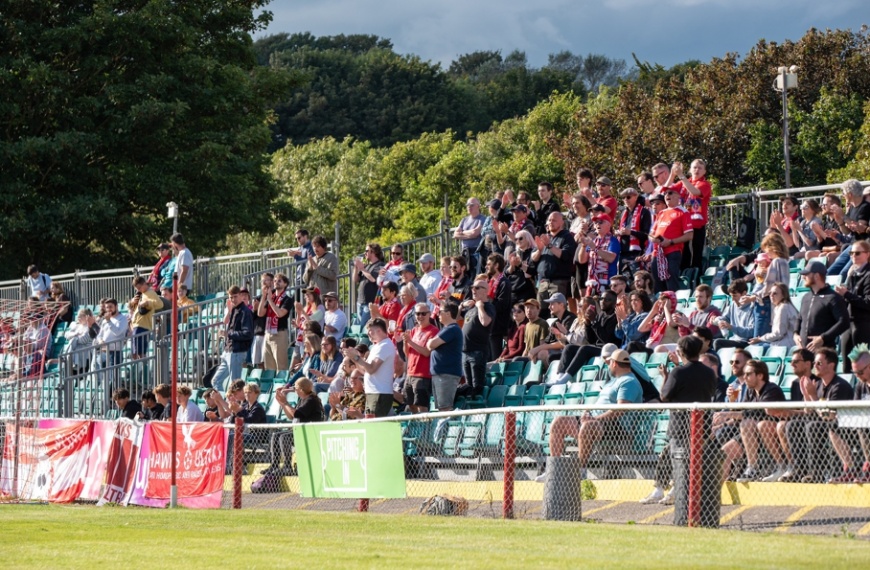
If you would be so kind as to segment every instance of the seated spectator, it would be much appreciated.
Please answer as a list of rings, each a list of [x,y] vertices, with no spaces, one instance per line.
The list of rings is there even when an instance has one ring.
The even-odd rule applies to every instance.
[[[188,291],[187,287],[183,285],[178,285],[178,296],[177,305],[179,309],[179,322],[182,324],[187,324],[192,316],[200,312],[200,307],[196,305],[196,301],[188,297]]]
[[[603,440],[624,444],[634,440],[634,414],[617,410],[597,411],[585,412],[581,417],[573,416],[561,416],[555,419],[551,427],[549,437],[550,453],[552,457],[559,457],[564,454],[566,437],[576,437],[578,444],[578,458],[584,479],[586,465],[596,443]],[[616,350],[606,361],[610,375],[603,385],[597,403],[602,404],[623,404],[642,403],[642,388],[631,370],[631,358],[625,350]],[[546,472],[535,480],[542,483],[548,477]]]
[[[751,303],[741,303],[741,299],[747,295],[748,289],[746,281],[737,278],[726,289],[732,299],[715,323],[720,330],[730,332],[730,337],[714,339],[713,348],[717,351],[723,348],[731,347],[744,348],[749,345],[749,339],[754,337],[754,312]]]
[[[500,355],[496,358],[496,362],[503,362],[510,361],[523,354],[525,347],[525,329],[527,321],[524,306],[521,302],[515,304],[512,308],[512,315],[513,321],[508,330],[508,336],[506,345]]]
[[[856,345],[870,343],[870,262],[870,241],[858,241],[853,243],[851,249],[852,267],[848,272],[845,282],[834,289],[838,295],[842,296],[848,307],[850,326],[842,335],[840,340],[841,348],[847,370],[851,370],[849,354]]]
[[[128,390],[124,388],[120,388],[113,391],[112,399],[120,412],[120,417],[130,419],[136,419],[138,414],[142,413],[142,406],[138,401],[130,399],[130,394]]]
[[[306,323],[311,322],[316,322],[322,327],[324,322],[325,310],[321,297],[320,288],[314,287],[303,290],[304,300],[304,304],[297,302],[295,304],[295,313],[294,326],[297,332],[296,343],[299,354],[301,354],[304,347],[304,331]]]
[[[63,334],[67,341],[62,353],[71,355],[72,363],[72,374],[74,375],[89,369],[89,364],[91,353],[88,349],[92,344],[93,340],[89,323],[89,318],[93,317],[91,310],[87,308],[81,308],[78,312],[75,322],[70,325]]]
[[[694,290],[696,307],[688,316],[682,313],[678,313],[674,315],[674,319],[679,326],[679,332],[680,336],[686,336],[692,333],[696,327],[704,326],[710,329],[713,334],[714,338],[721,336],[719,329],[714,323],[721,317],[721,313],[717,307],[711,305],[713,293],[712,289],[709,285],[701,284]]]
[[[648,271],[640,270],[635,272],[633,276],[632,289],[634,291],[644,291],[652,300],[653,292],[653,282],[652,277]]]
[[[362,353],[363,347],[368,348],[363,345],[359,346],[355,338],[345,337],[340,344],[339,351],[342,355],[342,360],[338,370],[330,383],[325,386],[319,382],[315,384],[315,393],[321,393],[325,391],[329,393],[342,393],[349,388],[350,373],[355,369],[353,362],[343,357],[344,349],[356,347]]]
[[[615,345],[620,341],[616,335],[617,318],[615,314],[616,298],[615,294],[608,290],[601,296],[601,307],[591,318],[587,318],[585,326],[585,343],[578,348],[573,348],[577,345],[567,345],[561,358],[559,367],[561,372],[573,377],[596,356],[600,356],[603,345],[611,343]],[[557,340],[562,332],[557,330]],[[565,340],[559,339],[563,344]]]
[[[870,431],[866,428],[840,428],[829,432],[831,442],[838,457],[844,468],[844,473],[830,482],[834,483],[845,483],[852,482],[860,484],[870,483]],[[858,384],[854,391],[854,400],[870,400],[870,348],[865,344],[860,344],[849,355],[852,362],[852,370],[858,380]],[[852,446],[857,441],[860,445],[864,460],[861,470],[857,468],[852,454]]]
[[[800,208],[801,218],[799,223],[792,223],[791,226],[793,238],[796,246],[800,250],[794,256],[796,259],[806,257],[807,253],[820,251],[820,236],[824,236],[824,231],[822,225],[822,221],[819,215],[821,211],[821,207],[817,201],[813,199],[807,199],[802,202]]]
[[[330,393],[329,397],[330,411],[330,421],[341,421],[351,419],[361,419],[365,417],[365,404],[364,375],[360,370],[355,370],[351,373],[350,380],[351,389],[342,393]]]
[[[214,422],[218,422],[222,421],[219,412],[219,408],[216,402],[214,394],[214,388],[208,388],[203,394],[203,398],[207,407],[204,412],[205,421]]]
[[[321,342],[320,362],[317,368],[309,368],[309,376],[316,381],[316,385],[322,385],[323,390],[315,390],[316,392],[321,391],[325,391],[337,374],[343,361],[343,357],[338,348],[338,343],[335,337],[327,336]]]
[[[654,349],[661,345],[670,345],[676,343],[680,336],[677,320],[675,318],[677,303],[676,295],[671,291],[663,291],[642,323],[638,327],[638,333],[650,333],[645,343],[645,348]]]
[[[838,430],[835,413],[821,410],[805,409],[794,413],[786,428],[787,444],[796,463],[779,480],[784,481],[792,481],[799,480],[806,483],[817,483],[825,481],[830,449],[827,444],[830,439],[830,432]],[[816,351],[813,364],[820,380],[815,381],[810,377],[802,377],[800,387],[804,401],[833,400],[851,400],[854,396],[854,391],[848,382],[836,374],[838,359],[836,350],[825,347]]]
[[[276,400],[280,405],[286,417],[296,424],[301,423],[320,422],[325,420],[325,415],[321,399],[313,392],[313,383],[307,378],[301,378],[292,388],[287,386],[276,391],[275,396]],[[292,456],[293,452],[294,434],[292,430],[285,432],[277,432],[271,437],[270,447],[272,462],[268,468],[261,473],[265,475],[294,475]],[[294,408],[289,402],[287,396],[291,390],[295,390],[298,400]],[[282,459],[284,466],[280,466]]]
[[[290,371],[294,373],[289,379],[286,386],[293,386],[296,381],[303,377],[309,378],[313,375],[311,371],[318,369],[320,365],[321,339],[317,334],[309,333],[305,335],[302,361],[293,366]]]
[[[171,420],[172,407],[171,398],[171,386],[164,384],[158,384],[153,390],[158,406],[163,410],[158,417],[154,417],[152,419],[164,421]],[[153,410],[152,415],[157,416],[157,415]]]
[[[529,357],[532,362],[541,360],[545,369],[549,366],[550,360],[560,358],[565,345],[558,337],[557,332],[563,336],[570,330],[577,316],[568,310],[567,300],[562,293],[557,292],[544,301],[549,305],[551,314],[555,319],[550,329],[550,333],[541,344],[529,350]]]
[[[750,344],[760,344],[764,346],[783,346],[789,349],[794,346],[794,336],[797,330],[799,315],[797,310],[791,302],[789,287],[784,283],[776,283],[771,290],[769,295],[773,308],[773,323],[770,332],[759,337],[750,338]]]
[[[777,481],[787,470],[785,459],[776,434],[776,422],[791,415],[791,410],[767,409],[764,410],[750,410],[722,413],[729,414],[732,420],[739,422],[740,438],[734,438],[724,444],[722,448],[725,455],[723,474],[728,475],[732,463],[745,453],[748,466],[736,482],[743,483],[759,480],[768,481]],[[744,380],[749,390],[746,402],[781,402],[786,400],[779,386],[770,381],[769,373],[766,363],[756,360],[749,360],[744,368]],[[775,471],[763,478],[759,470],[759,438],[777,465]]]
[[[177,397],[178,411],[177,422],[199,422],[205,419],[203,414],[196,403],[191,400],[192,392],[190,386],[179,386],[176,391]],[[259,386],[257,390],[259,394]]]
[[[154,392],[147,390],[141,394],[141,402],[142,410],[139,417],[147,421],[161,420],[164,409],[163,405],[157,402]]]
[[[649,336],[649,332],[639,332],[639,327],[646,319],[653,306],[649,296],[645,291],[633,291],[628,296],[629,300],[628,307],[618,302],[616,307],[617,327],[614,334],[621,342],[621,347],[626,348],[631,342],[644,343]]]
[[[532,350],[544,342],[550,334],[548,322],[539,316],[540,312],[540,303],[535,299],[528,299],[523,304],[527,321],[524,336],[524,350],[521,357],[529,357]]]

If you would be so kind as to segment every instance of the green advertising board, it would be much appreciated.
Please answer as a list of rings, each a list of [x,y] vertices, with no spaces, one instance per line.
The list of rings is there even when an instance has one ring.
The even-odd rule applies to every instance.
[[[319,498],[405,498],[406,492],[401,434],[401,426],[396,422],[383,422],[342,423],[294,426],[294,436],[301,492],[302,497]]]

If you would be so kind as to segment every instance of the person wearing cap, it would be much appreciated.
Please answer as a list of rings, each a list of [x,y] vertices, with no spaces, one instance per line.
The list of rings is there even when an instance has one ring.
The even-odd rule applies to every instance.
[[[538,290],[538,300],[542,301],[558,293],[565,299],[570,293],[570,280],[574,272],[574,262],[577,246],[573,236],[564,226],[564,218],[560,212],[552,212],[546,222],[546,233],[539,235],[535,238],[536,249],[531,256],[531,260],[537,264],[537,272],[539,277]],[[545,318],[550,315],[548,311],[544,311]]]
[[[682,162],[676,162],[672,167],[672,174],[680,181],[674,185],[679,187],[684,208],[687,210],[693,234],[688,248],[684,248],[682,268],[694,267],[701,271],[703,260],[703,250],[706,244],[706,228],[708,221],[709,202],[712,196],[712,188],[706,177],[706,162],[699,158],[692,161],[690,168],[691,180],[685,176]]]
[[[494,199],[486,203],[488,210],[488,214],[485,218],[481,230],[481,241],[476,251],[481,261],[486,260],[490,253],[504,251],[499,246],[499,237],[498,233],[501,229],[498,217],[501,210],[502,202],[498,199]]]
[[[338,260],[335,254],[327,250],[328,245],[325,237],[318,235],[311,240],[314,256],[309,256],[304,274],[304,280],[309,287],[318,287],[323,294],[338,291]]]
[[[379,288],[377,281],[380,271],[384,266],[384,258],[383,251],[380,245],[376,243],[368,243],[365,248],[364,254],[361,259],[354,258],[353,262],[355,270],[353,274],[353,280],[357,284],[357,322],[360,326],[364,326],[371,316],[369,305],[377,299]]]
[[[532,201],[536,211],[535,229],[537,236],[546,233],[547,229],[546,225],[549,217],[551,214],[560,212],[559,206],[553,199],[553,185],[549,182],[545,181],[538,184],[537,190],[540,201]]]
[[[325,335],[334,337],[336,341],[340,341],[344,337],[347,327],[347,317],[339,305],[339,301],[338,294],[334,292],[328,292],[323,297],[326,308],[323,331]]]
[[[547,321],[540,317],[540,302],[536,299],[528,299],[523,304],[526,320],[527,318],[524,335],[524,348],[521,357],[524,359],[529,359],[532,350],[543,343],[550,333]]]
[[[404,401],[412,413],[423,413],[429,411],[432,390],[431,351],[427,346],[429,341],[437,336],[439,332],[438,328],[432,324],[430,317],[431,311],[427,303],[416,303],[414,310],[416,324],[411,330],[407,330],[402,333],[403,347],[407,366],[404,387]]]
[[[659,213],[655,220],[651,236],[655,251],[651,254],[652,270],[656,292],[669,291],[677,291],[680,287],[680,266],[684,245],[692,240],[693,230],[689,219],[686,213],[680,205],[680,194],[675,188],[668,188],[665,193],[665,200],[668,208]]]
[[[557,320],[549,327],[549,334],[540,344],[529,349],[527,344],[528,355],[532,362],[541,360],[545,368],[549,365],[550,360],[561,357],[566,344],[559,338],[567,334],[572,328],[577,318],[576,314],[569,311],[566,297],[561,293],[556,292],[545,301],[550,307],[550,314]]]
[[[611,234],[611,219],[604,215],[597,215],[593,220],[596,233],[595,237],[584,237],[578,244],[578,264],[588,264],[588,278],[587,285],[594,282],[590,287],[595,291],[587,291],[587,295],[596,295],[609,286],[610,278],[618,272],[620,244],[618,239]]]
[[[435,294],[442,281],[442,275],[440,270],[436,268],[436,258],[430,253],[424,253],[418,261],[422,274],[423,274],[419,281],[420,285],[424,290],[429,301]],[[430,302],[430,308],[432,308],[431,300]]]
[[[155,290],[159,290],[164,280],[163,275],[163,271],[174,259],[171,254],[171,247],[166,243],[162,243],[157,246],[158,259],[155,263],[147,280],[150,287]],[[170,284],[171,286],[171,272],[168,273]],[[174,270],[174,262],[173,267]]]
[[[524,230],[535,236],[535,229],[534,225],[529,218],[529,210],[525,205],[519,204],[510,211],[513,217],[513,221],[509,224],[501,221],[496,227],[496,236],[500,251],[506,251],[507,247],[516,246],[519,232]]]
[[[845,283],[835,287],[836,293],[844,298],[848,306],[850,321],[850,327],[841,337],[842,354],[847,365],[846,370],[851,370],[849,354],[856,345],[870,343],[870,242],[863,240],[855,242],[852,246],[851,253],[853,264]]]
[[[425,290],[417,279],[417,269],[414,263],[406,263],[399,269],[399,274],[401,281],[401,285],[411,285],[415,290],[415,298],[416,302],[427,302],[427,294]]]
[[[462,248],[462,256],[466,258],[468,268],[470,274],[475,275],[477,270],[479,257],[475,253],[482,240],[481,234],[485,218],[480,211],[480,202],[477,198],[473,197],[466,202],[467,216],[463,217],[454,233],[454,239],[459,240]]]
[[[625,207],[617,227],[613,233],[620,238],[620,257],[623,262],[634,260],[645,252],[652,224],[652,217],[650,211],[641,204],[638,191],[633,188],[626,188],[620,194]]]
[[[553,421],[549,436],[550,456],[559,457],[565,453],[565,437],[576,437],[577,441],[579,463],[585,479],[585,469],[596,443],[602,440],[614,443],[620,449],[632,449],[637,428],[637,413],[611,409],[586,412],[581,416],[560,416]],[[632,362],[628,352],[617,348],[605,361],[608,368],[608,376],[602,386],[597,403],[611,405],[641,404],[643,391],[639,381],[632,372]],[[542,483],[548,477],[546,472],[535,480]]]
[[[827,270],[821,261],[810,261],[800,273],[803,278],[804,286],[812,290],[802,297],[798,327],[794,338],[798,347],[815,351],[823,347],[835,348],[835,343],[839,336],[848,330],[850,322],[847,303],[844,298],[836,293],[826,282]]]
[[[612,225],[617,212],[618,206],[617,200],[612,193],[612,182],[608,177],[604,176],[598,178],[596,185],[598,196],[596,203],[592,208],[593,212],[598,212],[608,217]]]

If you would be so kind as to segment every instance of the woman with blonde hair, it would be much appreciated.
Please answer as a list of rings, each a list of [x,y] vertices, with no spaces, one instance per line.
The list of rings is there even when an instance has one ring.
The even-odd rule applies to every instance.
[[[773,305],[773,322],[771,332],[749,340],[749,344],[762,344],[766,346],[783,346],[790,348],[795,345],[794,338],[799,318],[798,311],[791,302],[789,288],[785,283],[779,282],[773,285],[769,297]]]
[[[320,365],[320,353],[322,349],[322,341],[320,336],[308,332],[305,336],[303,346],[303,360],[294,367],[294,375],[288,380],[287,385],[292,386],[295,382],[301,378],[309,378],[311,375],[311,370],[317,370]]]

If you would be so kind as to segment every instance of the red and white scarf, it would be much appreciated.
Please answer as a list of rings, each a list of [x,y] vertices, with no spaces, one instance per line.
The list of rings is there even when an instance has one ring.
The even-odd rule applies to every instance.
[[[668,324],[664,310],[660,315],[656,316],[651,329],[649,338],[646,342],[647,348],[654,348],[660,344],[667,331]],[[669,310],[672,312],[676,311],[677,301],[675,293],[670,291],[665,291],[660,293],[660,298],[668,299],[670,306]]]
[[[637,204],[631,214],[630,226],[626,225],[629,213],[627,209],[623,211],[620,222],[620,227],[629,229],[633,232],[640,232],[641,215],[643,210],[643,205]],[[641,247],[640,240],[632,233],[630,236],[630,251],[641,251]]]
[[[504,273],[499,273],[490,279],[488,283],[488,295],[491,300],[495,300],[497,289],[501,281],[504,277]]]
[[[605,236],[595,238],[592,250],[590,251],[588,268],[590,280],[594,279],[601,285],[607,285],[609,282],[609,263],[599,256],[598,250],[603,250],[607,251],[612,237],[610,233]]]
[[[267,317],[266,330],[270,332],[277,331],[279,318],[270,305],[267,308]],[[287,295],[287,291],[285,288],[280,295],[272,295],[273,302],[276,306],[280,307],[283,300]]]

